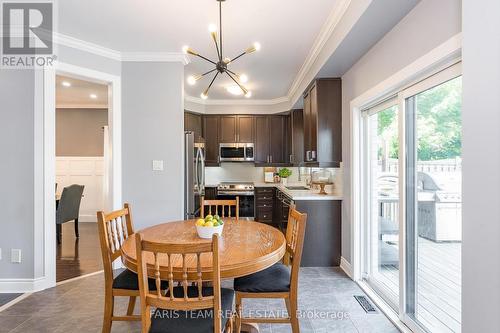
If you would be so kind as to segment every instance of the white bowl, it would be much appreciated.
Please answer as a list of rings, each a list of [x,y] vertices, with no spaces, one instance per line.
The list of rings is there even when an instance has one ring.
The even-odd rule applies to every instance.
[[[200,226],[196,225],[197,232],[199,237],[201,238],[208,239],[212,239],[213,234],[219,234],[221,237],[224,225],[223,223],[222,225],[211,227]]]

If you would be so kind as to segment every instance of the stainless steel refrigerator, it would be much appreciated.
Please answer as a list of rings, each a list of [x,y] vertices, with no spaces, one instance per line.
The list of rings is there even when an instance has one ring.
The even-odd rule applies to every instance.
[[[204,196],[205,184],[205,147],[203,142],[197,142],[194,132],[187,131],[189,132],[185,132],[185,192],[185,218],[190,219],[199,216],[200,206],[200,198]]]

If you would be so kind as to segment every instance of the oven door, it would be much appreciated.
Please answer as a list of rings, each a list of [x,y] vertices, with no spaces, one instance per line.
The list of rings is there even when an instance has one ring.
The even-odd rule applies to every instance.
[[[245,146],[236,144],[227,144],[221,143],[220,146],[219,157],[220,155],[220,161],[245,161]]]
[[[239,218],[249,218],[253,219],[254,215],[254,194],[248,195],[244,195],[240,194],[236,195],[232,194],[222,194],[225,192],[218,192],[217,199],[222,200],[234,200],[238,195],[239,199]],[[236,217],[234,207],[232,207],[231,214],[232,217]],[[228,207],[225,207],[225,215],[228,216]]]

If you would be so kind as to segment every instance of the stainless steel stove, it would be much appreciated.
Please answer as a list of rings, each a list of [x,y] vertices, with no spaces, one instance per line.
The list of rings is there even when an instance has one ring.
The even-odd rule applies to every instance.
[[[226,195],[245,196],[254,195],[254,184],[251,182],[221,182],[217,188],[218,195]]]
[[[254,210],[255,212],[254,203],[254,184],[251,182],[222,182],[218,185],[217,190],[217,195],[218,199],[234,199],[235,197],[239,197],[239,213],[240,217],[245,217],[250,218],[254,217]]]

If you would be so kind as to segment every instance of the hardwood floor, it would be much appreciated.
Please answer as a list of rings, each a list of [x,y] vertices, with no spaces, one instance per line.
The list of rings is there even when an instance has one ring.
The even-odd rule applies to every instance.
[[[79,223],[79,240],[75,236],[73,222],[69,222],[62,225],[62,241],[60,245],[57,245],[56,272],[56,281],[58,282],[72,278],[102,270],[103,268],[97,227],[97,223]]]

